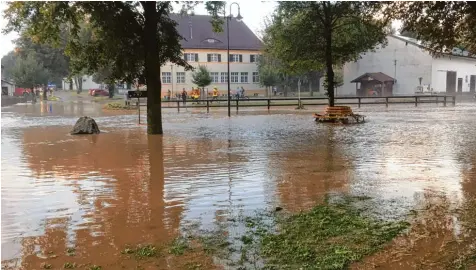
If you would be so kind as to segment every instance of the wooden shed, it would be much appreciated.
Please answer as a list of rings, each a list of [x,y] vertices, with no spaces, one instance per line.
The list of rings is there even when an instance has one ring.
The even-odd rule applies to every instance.
[[[376,73],[366,73],[351,81],[351,83],[356,83],[356,96],[393,96],[393,86],[395,82],[395,79],[381,72]]]

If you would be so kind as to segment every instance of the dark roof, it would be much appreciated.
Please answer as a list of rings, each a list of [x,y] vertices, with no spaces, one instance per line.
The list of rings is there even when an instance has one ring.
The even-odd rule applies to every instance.
[[[177,28],[180,35],[186,39],[181,41],[182,48],[187,49],[227,49],[227,43],[226,20],[223,25],[223,32],[219,33],[215,33],[210,22],[211,20],[211,16],[205,15],[188,15],[170,14],[170,18],[178,22]],[[260,50],[263,46],[262,42],[258,38],[243,21],[239,22],[234,18],[229,21],[230,35],[230,49],[237,50]]]
[[[381,72],[376,72],[378,73],[366,73],[351,81],[351,83],[355,83],[365,81],[370,81],[375,80],[383,83],[386,82],[392,82],[396,81],[391,77]]]

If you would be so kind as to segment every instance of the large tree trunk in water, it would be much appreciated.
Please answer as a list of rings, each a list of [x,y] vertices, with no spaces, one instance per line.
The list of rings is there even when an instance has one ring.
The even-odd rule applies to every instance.
[[[158,28],[158,13],[156,7],[156,1],[152,2],[141,2],[144,9],[144,14],[145,22],[143,35],[145,48],[145,74],[147,89],[147,130],[148,134],[163,134],[161,114],[161,84],[160,79],[159,52],[157,32]]]
[[[112,83],[108,84],[108,86],[109,98],[113,98],[114,96],[115,87],[113,86],[115,86],[114,83]]]
[[[324,28],[324,32],[326,43],[325,54],[327,77],[327,91],[329,103],[329,106],[332,107],[334,106],[334,74],[333,69],[332,46],[332,25],[331,10],[330,3],[323,2],[324,7],[325,21]]]

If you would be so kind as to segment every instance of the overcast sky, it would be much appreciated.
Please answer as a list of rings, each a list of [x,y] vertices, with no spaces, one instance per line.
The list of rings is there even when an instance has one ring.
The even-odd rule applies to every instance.
[[[277,1],[235,1],[240,5],[241,13],[244,23],[248,25],[252,31],[254,31],[257,35],[262,30],[264,26],[263,22],[266,17],[272,13],[277,4]],[[2,57],[14,48],[12,41],[18,37],[18,33],[11,33],[5,36],[2,32],[0,42],[0,57]],[[1,18],[0,26],[2,30],[3,30],[7,23],[3,16],[3,12],[6,7],[6,2],[0,2],[0,9],[2,13]],[[201,6],[197,7],[195,11],[196,14],[207,14],[205,9],[202,4]],[[232,13],[235,17],[237,14],[237,6],[233,4],[232,9]],[[400,23],[396,22],[392,24],[398,28]],[[229,11],[229,7],[227,7],[227,15]]]

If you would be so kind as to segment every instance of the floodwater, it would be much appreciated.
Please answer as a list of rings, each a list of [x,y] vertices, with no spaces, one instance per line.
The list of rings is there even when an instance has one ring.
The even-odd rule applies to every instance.
[[[378,265],[383,269],[413,269],[415,257],[428,261],[428,252],[437,257],[444,243],[473,240],[474,233],[465,217],[474,214],[460,209],[476,196],[476,106],[472,103],[463,103],[453,107],[422,106],[364,107],[355,110],[366,115],[369,120],[366,124],[352,126],[320,125],[312,122],[312,111],[277,110],[270,112],[247,109],[229,119],[224,109],[207,114],[202,108],[178,113],[173,110],[163,110],[165,136],[147,136],[145,126],[137,124],[136,113],[104,113],[99,105],[84,101],[23,104],[2,108],[1,140],[2,265],[25,269],[39,269],[42,263],[48,261],[57,269],[70,260],[80,264],[93,263],[107,269],[130,269],[136,265],[120,261],[121,250],[130,245],[166,242],[175,237],[183,226],[199,221],[205,229],[238,213],[251,214],[258,209],[272,209],[278,205],[288,211],[306,209],[322,201],[327,194],[341,193],[371,196],[375,202],[373,211],[382,216],[405,216],[412,209],[429,212],[415,232],[430,231],[432,241],[408,241],[404,238],[385,251],[390,255],[410,246],[416,250],[414,254],[401,255],[390,264],[385,254],[378,254],[354,268],[363,268]],[[73,136],[68,134],[80,114],[94,117],[103,132],[99,135]],[[158,269],[178,269],[171,261],[164,261]],[[76,256],[68,257],[64,251],[74,247]]]

